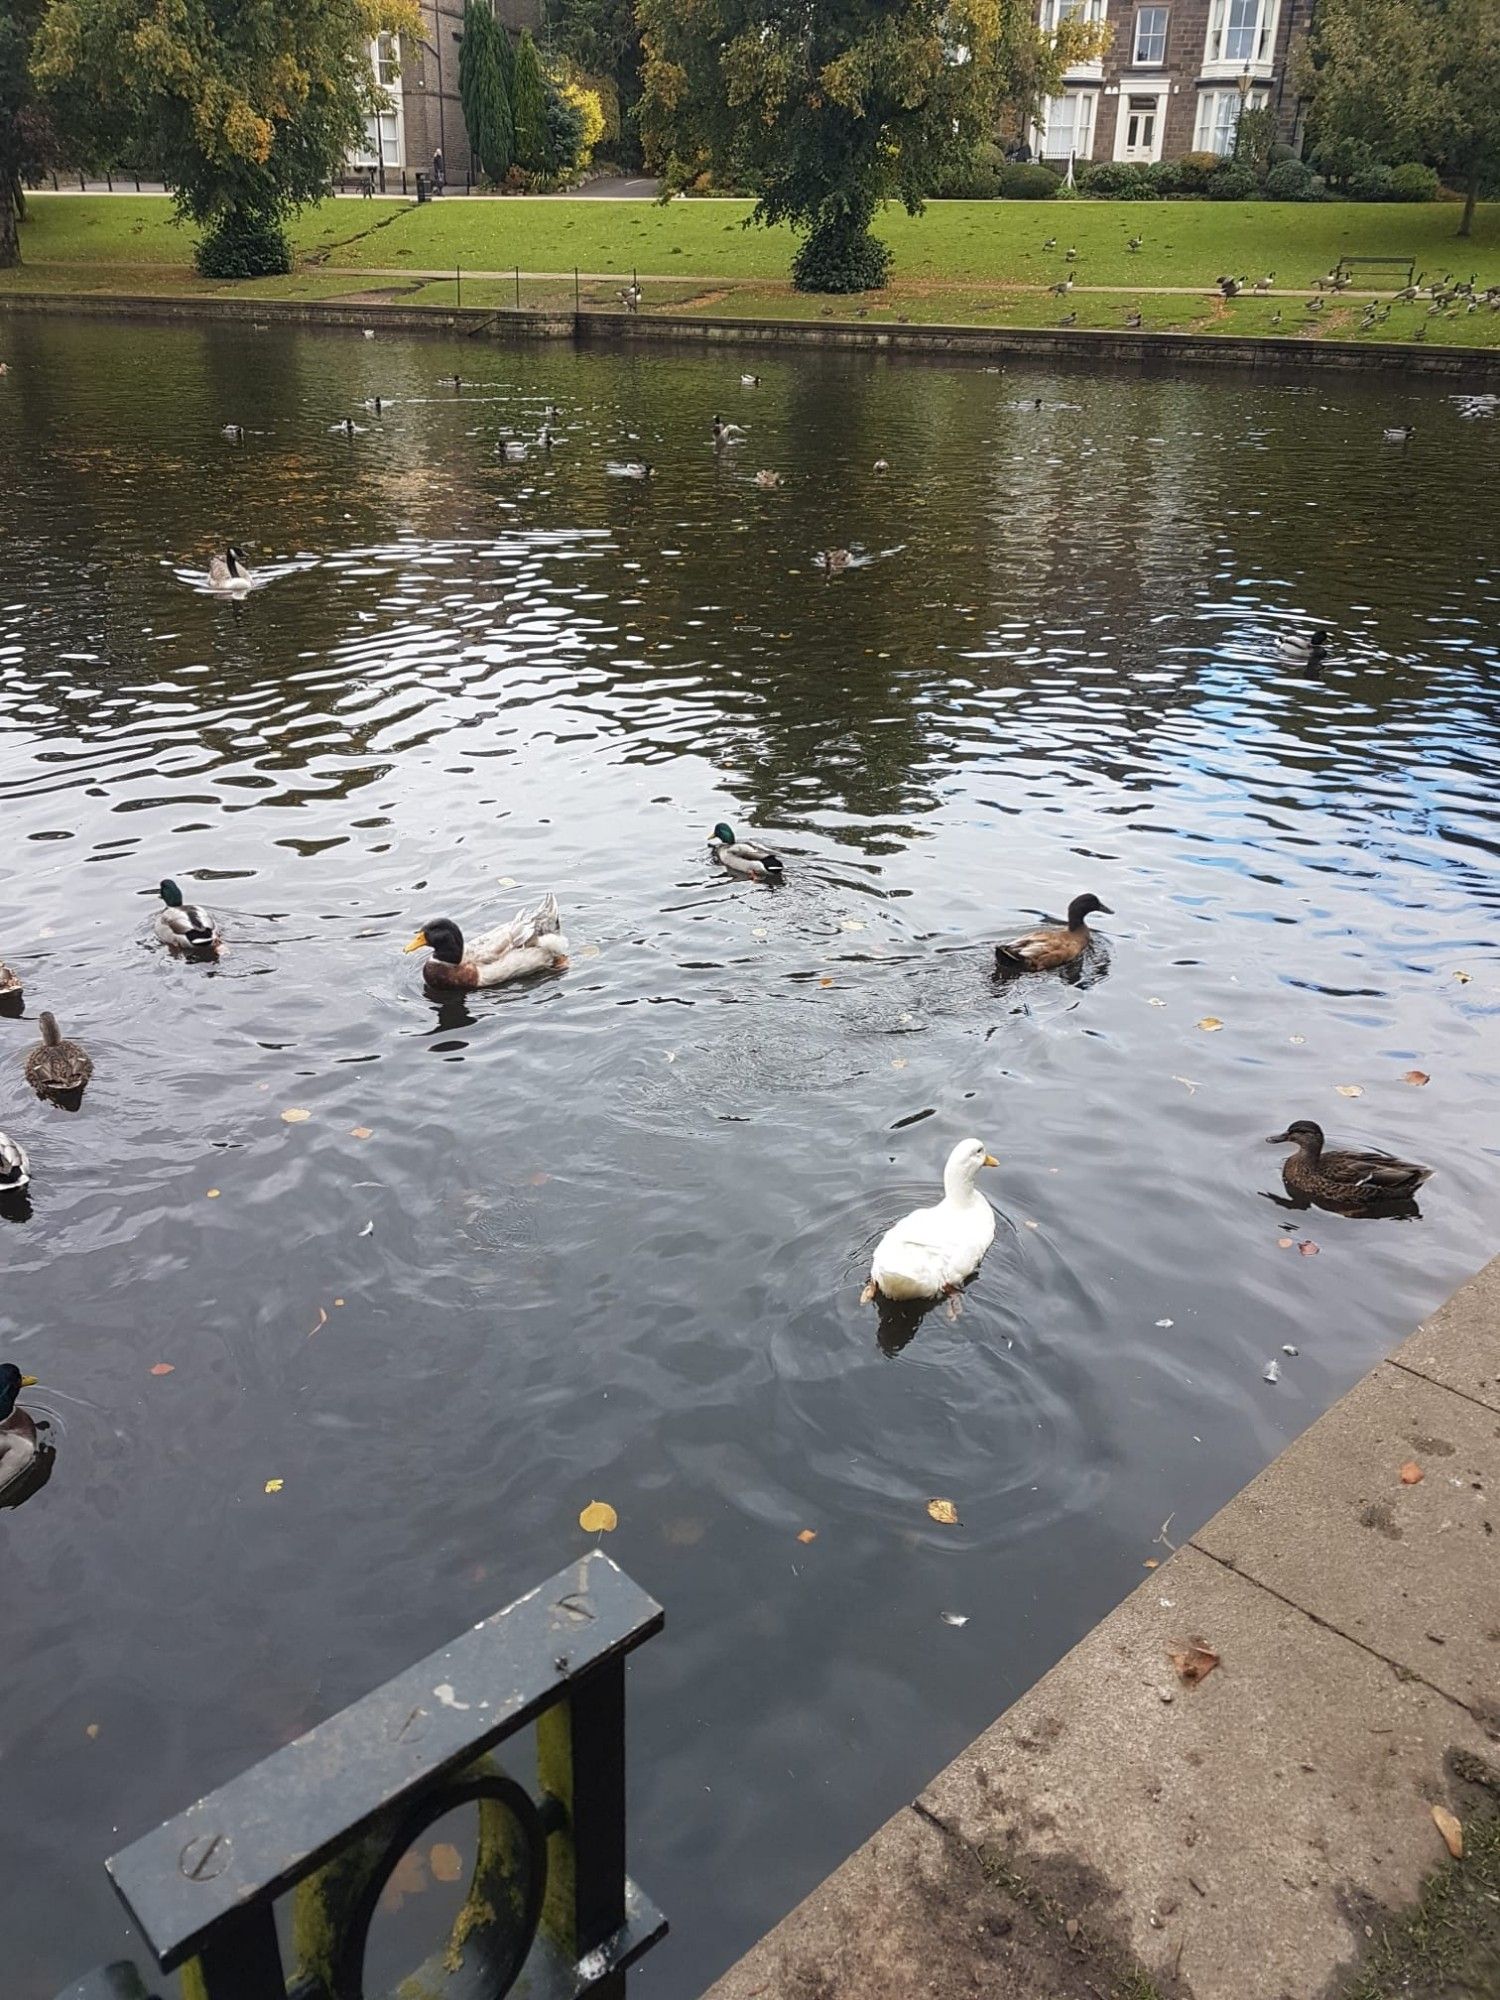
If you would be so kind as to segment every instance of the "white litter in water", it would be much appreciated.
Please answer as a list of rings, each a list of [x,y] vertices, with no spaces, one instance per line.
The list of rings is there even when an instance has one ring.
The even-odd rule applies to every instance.
[[[948,1625],[961,1628],[968,1623],[968,1614],[958,1614],[946,1611],[940,1614],[943,1622]]]
[[[1263,1379],[1267,1382],[1273,1384],[1279,1382],[1281,1375],[1280,1363],[1273,1358],[1266,1366],[1263,1372]]]
[[[1296,1346],[1288,1344],[1284,1344],[1281,1350],[1283,1354],[1292,1357],[1298,1356],[1299,1350]]]
[[[1160,1318],[1155,1323],[1156,1327],[1161,1328],[1170,1328],[1174,1325],[1174,1321],[1169,1318]]]

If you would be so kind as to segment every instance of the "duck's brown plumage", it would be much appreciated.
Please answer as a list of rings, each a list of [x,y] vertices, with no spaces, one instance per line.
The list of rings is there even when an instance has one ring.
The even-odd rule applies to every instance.
[[[25,1067],[28,1080],[39,1097],[54,1098],[82,1091],[92,1075],[93,1065],[86,1051],[77,1043],[62,1037],[54,1016],[49,1012],[42,1012],[39,1021],[42,1039],[28,1054]]]
[[[1094,895],[1084,894],[1072,899],[1066,925],[1038,927],[995,945],[996,971],[1007,973],[1056,969],[1079,960],[1088,947],[1092,935],[1085,920],[1091,912],[1112,913]]]
[[[1410,1200],[1431,1175],[1433,1169],[1375,1150],[1327,1149],[1322,1129],[1313,1121],[1295,1121],[1285,1132],[1272,1136],[1270,1143],[1291,1143],[1296,1150],[1282,1161],[1283,1180],[1289,1194],[1296,1200],[1311,1202],[1347,1213],[1381,1209]]]

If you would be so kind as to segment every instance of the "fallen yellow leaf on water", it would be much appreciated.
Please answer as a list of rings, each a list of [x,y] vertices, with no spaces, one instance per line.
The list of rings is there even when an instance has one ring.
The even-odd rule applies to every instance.
[[[817,1538],[816,1531],[805,1528],[798,1533],[797,1538],[799,1542],[805,1544],[810,1543]]]
[[[1298,1244],[1299,1254],[1305,1257],[1315,1256],[1319,1254],[1319,1246],[1311,1240],[1304,1240]]]
[[[351,1129],[351,1135],[360,1140],[367,1140],[373,1136],[371,1128],[358,1125]]]
[[[1195,1025],[1204,1032],[1215,1032],[1221,1030],[1224,1024],[1218,1017],[1206,1016],[1199,1020]]]
[[[265,1481],[264,1492],[269,1495],[275,1494],[282,1491],[284,1483],[282,1478],[278,1477]]]
[[[153,1365],[150,1372],[153,1376],[160,1377],[174,1372],[174,1364],[160,1362]]]
[[[819,979],[819,986],[825,988],[833,986],[835,980],[830,976],[824,976]]]
[[[1444,1806],[1434,1805],[1431,1809],[1431,1817],[1451,1855],[1456,1860],[1462,1858],[1464,1848],[1462,1827],[1455,1815]]]
[[[280,1115],[283,1121],[292,1124],[308,1121],[312,1115],[309,1109],[297,1107],[283,1109]]]
[[[1403,1485],[1411,1486],[1420,1483],[1424,1477],[1423,1468],[1415,1461],[1408,1461],[1400,1467],[1399,1478]]]
[[[1358,1098],[1364,1094],[1362,1086],[1351,1084],[1335,1085],[1336,1093],[1347,1098]]]
[[[1293,1238],[1287,1237],[1280,1237],[1278,1240],[1278,1247],[1284,1250],[1291,1249],[1295,1247]]]
[[[434,1880],[447,1883],[457,1882],[462,1874],[462,1859],[457,1848],[448,1843],[436,1843],[430,1850],[429,1861]]]
[[[220,1198],[220,1190],[217,1188],[211,1188],[206,1191],[206,1198],[211,1199],[215,1199]]]
[[[891,1061],[891,1068],[898,1070],[904,1070],[908,1065],[907,1059],[903,1058],[893,1058]]]
[[[944,1525],[959,1525],[959,1516],[956,1506],[951,1500],[943,1498],[933,1498],[927,1502],[927,1512],[934,1521]]]
[[[1430,1082],[1430,1075],[1418,1069],[1413,1069],[1403,1074],[1403,1081],[1409,1085],[1420,1087]]]
[[[1153,1570],[1159,1566],[1159,1559],[1145,1559],[1142,1566],[1149,1570]]]
[[[580,1527],[587,1533],[600,1533],[613,1531],[619,1522],[616,1511],[608,1502],[592,1501],[582,1509],[578,1518]]]
[[[91,1741],[98,1738],[100,1731],[100,1725],[96,1722],[92,1722],[86,1726],[86,1734]]]

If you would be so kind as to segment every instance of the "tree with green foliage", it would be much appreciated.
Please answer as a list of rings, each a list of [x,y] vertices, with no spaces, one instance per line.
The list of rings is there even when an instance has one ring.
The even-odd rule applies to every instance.
[[[1370,161],[1426,161],[1462,186],[1466,198],[1458,236],[1470,236],[1480,190],[1500,174],[1500,0],[1319,0],[1303,67],[1303,81],[1312,99],[1312,131],[1319,155],[1359,157],[1364,148]]]
[[[523,31],[515,52],[512,91],[516,163],[528,172],[545,173],[549,171],[549,151],[548,90],[538,51],[529,31]]]
[[[5,0],[0,9],[0,269],[20,263],[19,222],[25,217],[25,172],[39,166],[49,151],[50,130],[44,109],[37,103],[29,68],[32,41],[44,0]]]
[[[258,276],[291,268],[286,222],[295,209],[322,196],[363,134],[365,116],[383,102],[370,59],[371,42],[382,30],[417,32],[420,23],[408,0],[47,0],[33,47],[32,73],[78,157],[110,164],[126,158],[156,162],[182,216],[204,229],[195,253],[199,272],[216,277]]]
[[[505,178],[514,157],[514,131],[504,52],[508,42],[503,30],[495,21],[490,0],[467,0],[460,51],[459,91],[472,154],[486,176],[497,185]]]
[[[1070,21],[1052,39],[1040,36],[1030,0],[810,0],[791,12],[778,0],[638,0],[646,57],[641,122],[648,160],[662,172],[668,196],[704,172],[758,195],[753,221],[789,224],[806,233],[792,266],[793,284],[805,291],[849,292],[883,284],[891,254],[869,231],[879,204],[895,200],[915,215],[955,161],[969,159],[1020,88],[1033,97],[1056,89],[1066,63],[1100,51],[1101,32]]]
[[[640,144],[634,117],[642,89],[642,44],[634,0],[558,0],[548,9],[549,44],[589,79],[602,79],[613,86],[618,106],[619,137],[613,145],[624,165],[640,163]]]

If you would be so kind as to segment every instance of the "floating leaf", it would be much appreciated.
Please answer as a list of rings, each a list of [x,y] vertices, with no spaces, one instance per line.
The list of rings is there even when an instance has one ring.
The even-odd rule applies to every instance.
[[[1189,1094],[1195,1094],[1198,1086],[1196,1082],[1184,1076],[1173,1073],[1172,1080],[1178,1081],[1188,1090]]]
[[[956,1506],[951,1500],[943,1498],[933,1498],[927,1502],[927,1512],[935,1522],[945,1525],[959,1525],[959,1516]]]
[[[891,1061],[891,1067],[896,1070],[904,1070],[908,1065],[908,1060],[904,1058],[893,1058]]]
[[[1142,1566],[1149,1570],[1153,1570],[1159,1567],[1159,1559],[1145,1559]]]
[[[156,1377],[162,1377],[174,1372],[175,1365],[163,1362],[159,1362],[151,1367],[150,1373]]]
[[[1295,1248],[1294,1239],[1285,1236],[1278,1238],[1278,1247],[1284,1250]]]
[[[1175,1322],[1170,1318],[1163,1317],[1158,1319],[1155,1323],[1156,1327],[1161,1328],[1172,1328]]]
[[[1335,1086],[1337,1094],[1347,1098],[1357,1098],[1365,1094],[1362,1086],[1351,1084],[1343,1084]]]
[[[407,1849],[401,1856],[386,1882],[380,1897],[380,1908],[392,1912],[398,1910],[407,1896],[424,1893],[428,1885],[423,1856],[414,1849]]]
[[[1452,976],[1456,981],[1462,984],[1470,983],[1472,975],[1462,970],[1455,970]]]
[[[1297,1245],[1300,1256],[1311,1257],[1320,1254],[1320,1247],[1313,1241],[1309,1239],[1304,1239]]]
[[[1300,1035],[1293,1035],[1288,1038],[1292,1045],[1300,1046],[1305,1044],[1306,1037]]]
[[[505,875],[496,878],[499,886],[508,888],[516,886],[518,879]]]
[[[268,1495],[280,1493],[284,1485],[284,1480],[278,1477],[265,1481],[264,1492]]]
[[[617,1527],[618,1517],[615,1509],[608,1502],[593,1501],[584,1507],[579,1516],[579,1525],[586,1533],[601,1533],[613,1531]]]
[[[1205,1016],[1195,1024],[1200,1030],[1210,1033],[1220,1031],[1224,1024],[1219,1018],[1211,1016]]]
[[[91,1740],[97,1739],[100,1733],[100,1725],[96,1722],[92,1722],[86,1726],[86,1736]]]
[[[217,1187],[206,1190],[206,1199],[215,1199],[220,1198],[221,1191]]]
[[[819,986],[825,988],[832,987],[834,983],[832,976],[822,976],[819,980]]]
[[[1197,1685],[1220,1664],[1220,1656],[1200,1636],[1169,1642],[1167,1656],[1183,1682],[1190,1686]]]
[[[961,1628],[969,1622],[969,1614],[959,1614],[945,1611],[940,1614],[942,1621],[947,1625],[957,1628]]]
[[[840,929],[846,932],[860,932],[866,929],[865,920],[852,917],[846,917],[840,920]]]
[[[351,1136],[362,1141],[370,1139],[373,1135],[370,1127],[358,1125],[351,1129]]]
[[[1414,1459],[1402,1465],[1399,1472],[1399,1478],[1402,1485],[1413,1486],[1422,1482],[1424,1475],[1423,1469]]]
[[[457,1848],[448,1843],[436,1843],[431,1847],[428,1859],[433,1877],[437,1882],[451,1883],[459,1881],[463,1871],[462,1858]]]
[[[1431,1817],[1451,1855],[1456,1860],[1462,1858],[1464,1848],[1462,1827],[1455,1815],[1444,1806],[1434,1805],[1431,1809]]]
[[[817,1538],[817,1531],[805,1528],[797,1534],[798,1543],[809,1544]]]
[[[1416,1068],[1405,1072],[1402,1080],[1409,1085],[1416,1087],[1424,1086],[1430,1082],[1430,1074]]]
[[[1156,1008],[1165,1008],[1166,1002],[1162,999],[1154,996],[1149,998],[1148,1004]]]
[[[280,1114],[282,1121],[291,1124],[295,1124],[308,1121],[312,1115],[309,1109],[298,1107],[291,1107],[282,1110]]]

